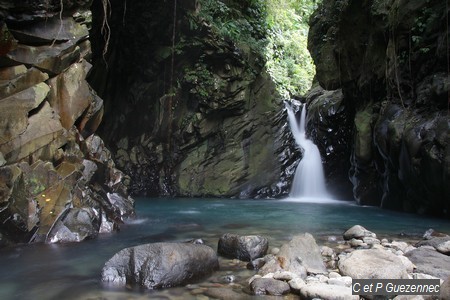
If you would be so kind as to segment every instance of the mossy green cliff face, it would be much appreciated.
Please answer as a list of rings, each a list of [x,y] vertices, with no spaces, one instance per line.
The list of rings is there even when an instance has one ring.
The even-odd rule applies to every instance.
[[[346,119],[341,123],[344,131],[348,132],[346,140],[350,147],[346,151],[346,159],[350,158],[351,165],[349,173],[355,199],[362,204],[380,205],[384,207],[422,213],[430,213],[449,216],[450,202],[450,158],[448,105],[450,84],[448,73],[448,9],[444,1],[433,0],[391,1],[353,1],[349,0],[335,1],[325,0],[310,20],[309,48],[317,67],[317,80],[321,87],[330,91],[335,90],[342,93],[341,109]],[[322,142],[320,130],[315,136],[324,154],[341,143],[330,134],[326,148]],[[323,111],[310,118],[317,120],[321,117],[330,118]],[[321,97],[325,100],[330,97]]]
[[[282,144],[277,137],[282,130],[281,115],[282,102],[276,92],[274,84],[264,70],[264,12],[251,1],[191,1],[128,1],[126,8],[123,1],[111,1],[112,6],[111,31],[108,54],[101,56],[105,43],[93,44],[96,61],[90,80],[105,100],[105,113],[107,117],[101,129],[102,135],[111,148],[119,167],[132,177],[132,193],[142,195],[216,196],[225,197],[259,197],[276,196],[287,192],[287,184],[276,186],[283,174],[282,162],[278,159]],[[99,37],[102,17],[101,7],[96,8],[94,3],[94,27],[99,30],[91,32],[94,40],[101,41]]]

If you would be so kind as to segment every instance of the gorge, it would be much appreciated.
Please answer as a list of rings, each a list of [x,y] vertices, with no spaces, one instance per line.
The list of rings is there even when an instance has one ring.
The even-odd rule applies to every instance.
[[[366,250],[393,252],[407,265],[407,255],[418,260],[416,269],[408,268],[408,276],[433,276],[443,281],[449,276],[450,188],[450,148],[449,5],[440,0],[324,0],[320,1],[262,0],[20,0],[0,0],[0,266],[0,299],[90,299],[112,299],[156,297],[173,299],[224,298],[223,292],[229,299],[258,293],[249,288],[248,278],[259,274],[259,259],[248,263],[219,256],[220,269],[201,282],[161,291],[143,291],[141,286],[130,284],[117,289],[99,280],[103,264],[121,249],[156,243],[205,244],[211,255],[223,233],[263,236],[270,246],[264,264],[286,267],[283,255],[271,260],[295,235],[310,232],[319,258],[329,263],[320,275],[310,271],[310,281],[327,281],[346,276],[339,266],[341,257]],[[364,228],[362,235],[347,239],[342,233],[357,223],[378,233],[379,237]],[[438,264],[423,263],[419,257],[437,257]],[[301,292],[293,283],[286,298]],[[320,178],[318,188],[302,179]],[[298,272],[306,282],[306,269],[302,264]],[[324,201],[325,197],[347,201]],[[300,201],[284,201],[290,196]],[[314,201],[300,200],[312,196]]]
[[[301,156],[286,125],[286,110],[273,78],[265,67],[266,34],[264,6],[248,2],[225,1],[215,6],[202,1],[164,2],[89,1],[53,3],[39,2],[10,3],[2,0],[2,86],[1,203],[2,243],[52,240],[59,230],[65,233],[74,216],[88,228],[81,238],[74,234],[68,239],[79,240],[117,227],[122,218],[133,215],[131,194],[137,196],[220,197],[265,199],[286,197],[289,193],[296,167]],[[336,199],[354,199],[360,204],[444,217],[448,215],[449,175],[448,64],[445,4],[437,1],[420,2],[402,3],[340,1],[338,6],[324,0],[310,18],[309,48],[317,68],[316,82],[303,98],[309,107],[307,132],[322,154],[328,190]]]

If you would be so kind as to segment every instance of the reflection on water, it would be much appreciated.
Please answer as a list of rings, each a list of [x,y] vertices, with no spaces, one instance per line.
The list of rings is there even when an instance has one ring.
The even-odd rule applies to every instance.
[[[429,228],[444,232],[450,233],[450,222],[445,220],[426,218],[368,207],[359,207],[348,202],[340,203],[301,203],[285,201],[268,200],[188,199],[138,199],[136,205],[138,219],[126,222],[117,233],[99,235],[97,239],[75,244],[47,245],[39,244],[17,246],[11,249],[0,249],[0,299],[97,299],[101,297],[108,299],[131,299],[148,298],[149,293],[153,296],[168,296],[172,299],[187,299],[186,288],[178,288],[155,292],[136,290],[112,290],[99,282],[102,265],[114,254],[123,248],[145,243],[165,241],[182,241],[199,238],[203,239],[205,243],[215,248],[220,235],[229,232],[243,234],[260,234],[268,237],[271,246],[278,247],[296,234],[310,232],[317,238],[319,244],[325,241],[332,241],[334,236],[340,238],[343,231],[352,225],[359,224],[376,233],[381,237],[388,236],[420,236]],[[233,272],[244,279],[251,276],[251,271],[245,270],[245,264],[237,271],[232,267],[224,265],[230,262],[221,259],[222,272]],[[220,272],[212,277],[221,276]]]

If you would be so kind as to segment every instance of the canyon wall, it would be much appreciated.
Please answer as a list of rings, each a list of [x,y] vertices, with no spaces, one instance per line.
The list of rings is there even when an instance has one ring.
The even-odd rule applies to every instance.
[[[126,218],[134,215],[133,199],[128,196],[127,189],[129,178],[116,168],[109,151],[95,132],[103,117],[103,101],[86,82],[86,76],[92,66],[90,62],[91,52],[88,27],[90,23],[90,1],[53,1],[0,1],[0,192],[0,246],[12,242],[72,242],[94,237],[100,232],[112,232]]]

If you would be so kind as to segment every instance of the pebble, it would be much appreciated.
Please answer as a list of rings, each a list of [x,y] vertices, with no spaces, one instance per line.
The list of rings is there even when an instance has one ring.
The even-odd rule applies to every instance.
[[[271,249],[270,253],[274,255],[277,255],[279,253],[280,249],[275,247]]]
[[[330,272],[328,276],[329,276],[330,279],[334,278],[338,278],[343,277],[338,273],[333,271],[331,272]]]
[[[323,256],[327,256],[329,257],[333,256],[334,252],[335,251],[331,248],[327,246],[323,246],[321,249],[321,253]]]

